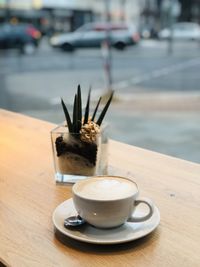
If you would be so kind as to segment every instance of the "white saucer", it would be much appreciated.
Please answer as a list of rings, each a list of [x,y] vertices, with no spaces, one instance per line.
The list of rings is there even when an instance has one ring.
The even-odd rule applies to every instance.
[[[152,232],[158,225],[160,221],[160,214],[158,209],[156,206],[152,216],[149,220],[139,223],[135,223],[127,222],[121,226],[116,228],[110,229],[98,229],[88,224],[82,226],[75,229],[66,229],[64,226],[64,219],[68,217],[76,214],[76,211],[74,207],[72,199],[69,199],[60,204],[54,211],[52,217],[54,225],[58,231],[67,236],[73,239],[89,243],[100,244],[114,244],[123,243],[135,240],[145,236]],[[134,214],[136,216],[140,216],[147,212],[143,206],[144,205],[139,205],[136,210]]]

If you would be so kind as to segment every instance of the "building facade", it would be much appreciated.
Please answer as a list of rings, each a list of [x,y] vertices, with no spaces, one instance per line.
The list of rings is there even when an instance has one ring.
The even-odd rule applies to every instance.
[[[108,17],[107,10],[109,9],[109,15],[112,21],[125,21],[129,23],[133,23],[139,26],[154,29],[156,31],[168,25],[171,16],[170,11],[171,9],[175,20],[182,21],[194,21],[200,23],[200,0],[0,0],[0,22],[5,20],[8,15],[16,17],[20,20],[33,23],[37,26],[41,26],[44,31],[48,28],[53,31],[71,31],[76,29],[83,24],[95,20],[104,20]]]
[[[140,4],[141,0],[68,0],[0,0],[0,21],[4,20],[6,16],[15,17],[20,21],[33,23],[36,26],[45,34],[51,34],[51,32],[72,31],[76,29],[85,23],[93,21],[101,21],[106,19],[108,15],[107,12],[109,8],[109,16],[112,21],[124,21],[138,24],[140,15]]]

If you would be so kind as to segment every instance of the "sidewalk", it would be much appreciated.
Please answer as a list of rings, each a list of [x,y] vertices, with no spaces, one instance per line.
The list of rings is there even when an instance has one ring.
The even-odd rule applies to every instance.
[[[122,102],[121,100],[113,106],[113,113],[109,117],[110,123],[113,123],[115,127],[112,131],[113,138],[134,145],[143,147],[152,150],[200,163],[200,93],[196,92],[176,92],[168,93],[170,92],[157,93],[146,93],[127,95],[121,95]]]
[[[145,92],[139,93],[139,90],[138,93],[130,94],[126,93],[126,94],[121,93],[116,93],[116,100],[119,99],[119,102],[115,104],[127,111],[129,110],[136,111],[145,112],[143,111],[157,112],[155,111],[162,112],[164,111],[169,112],[183,112],[200,111],[200,92],[195,91],[187,92],[180,92],[182,91],[176,92],[149,92],[151,93]]]

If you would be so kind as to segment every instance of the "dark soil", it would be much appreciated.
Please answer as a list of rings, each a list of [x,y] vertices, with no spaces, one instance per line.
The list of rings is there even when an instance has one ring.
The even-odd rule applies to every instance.
[[[66,153],[71,153],[76,154],[85,158],[93,165],[95,166],[96,162],[97,152],[97,145],[94,143],[89,143],[79,140],[79,144],[75,143],[72,144],[64,142],[63,137],[61,136],[59,137],[57,137],[56,142],[55,141],[57,154],[58,157]]]

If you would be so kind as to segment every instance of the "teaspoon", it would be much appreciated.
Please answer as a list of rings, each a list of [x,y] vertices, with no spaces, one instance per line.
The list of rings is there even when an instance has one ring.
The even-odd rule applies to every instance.
[[[64,221],[64,225],[66,228],[71,227],[81,226],[82,225],[86,223],[86,221],[79,215],[74,215],[76,216],[71,216],[65,219]]]

